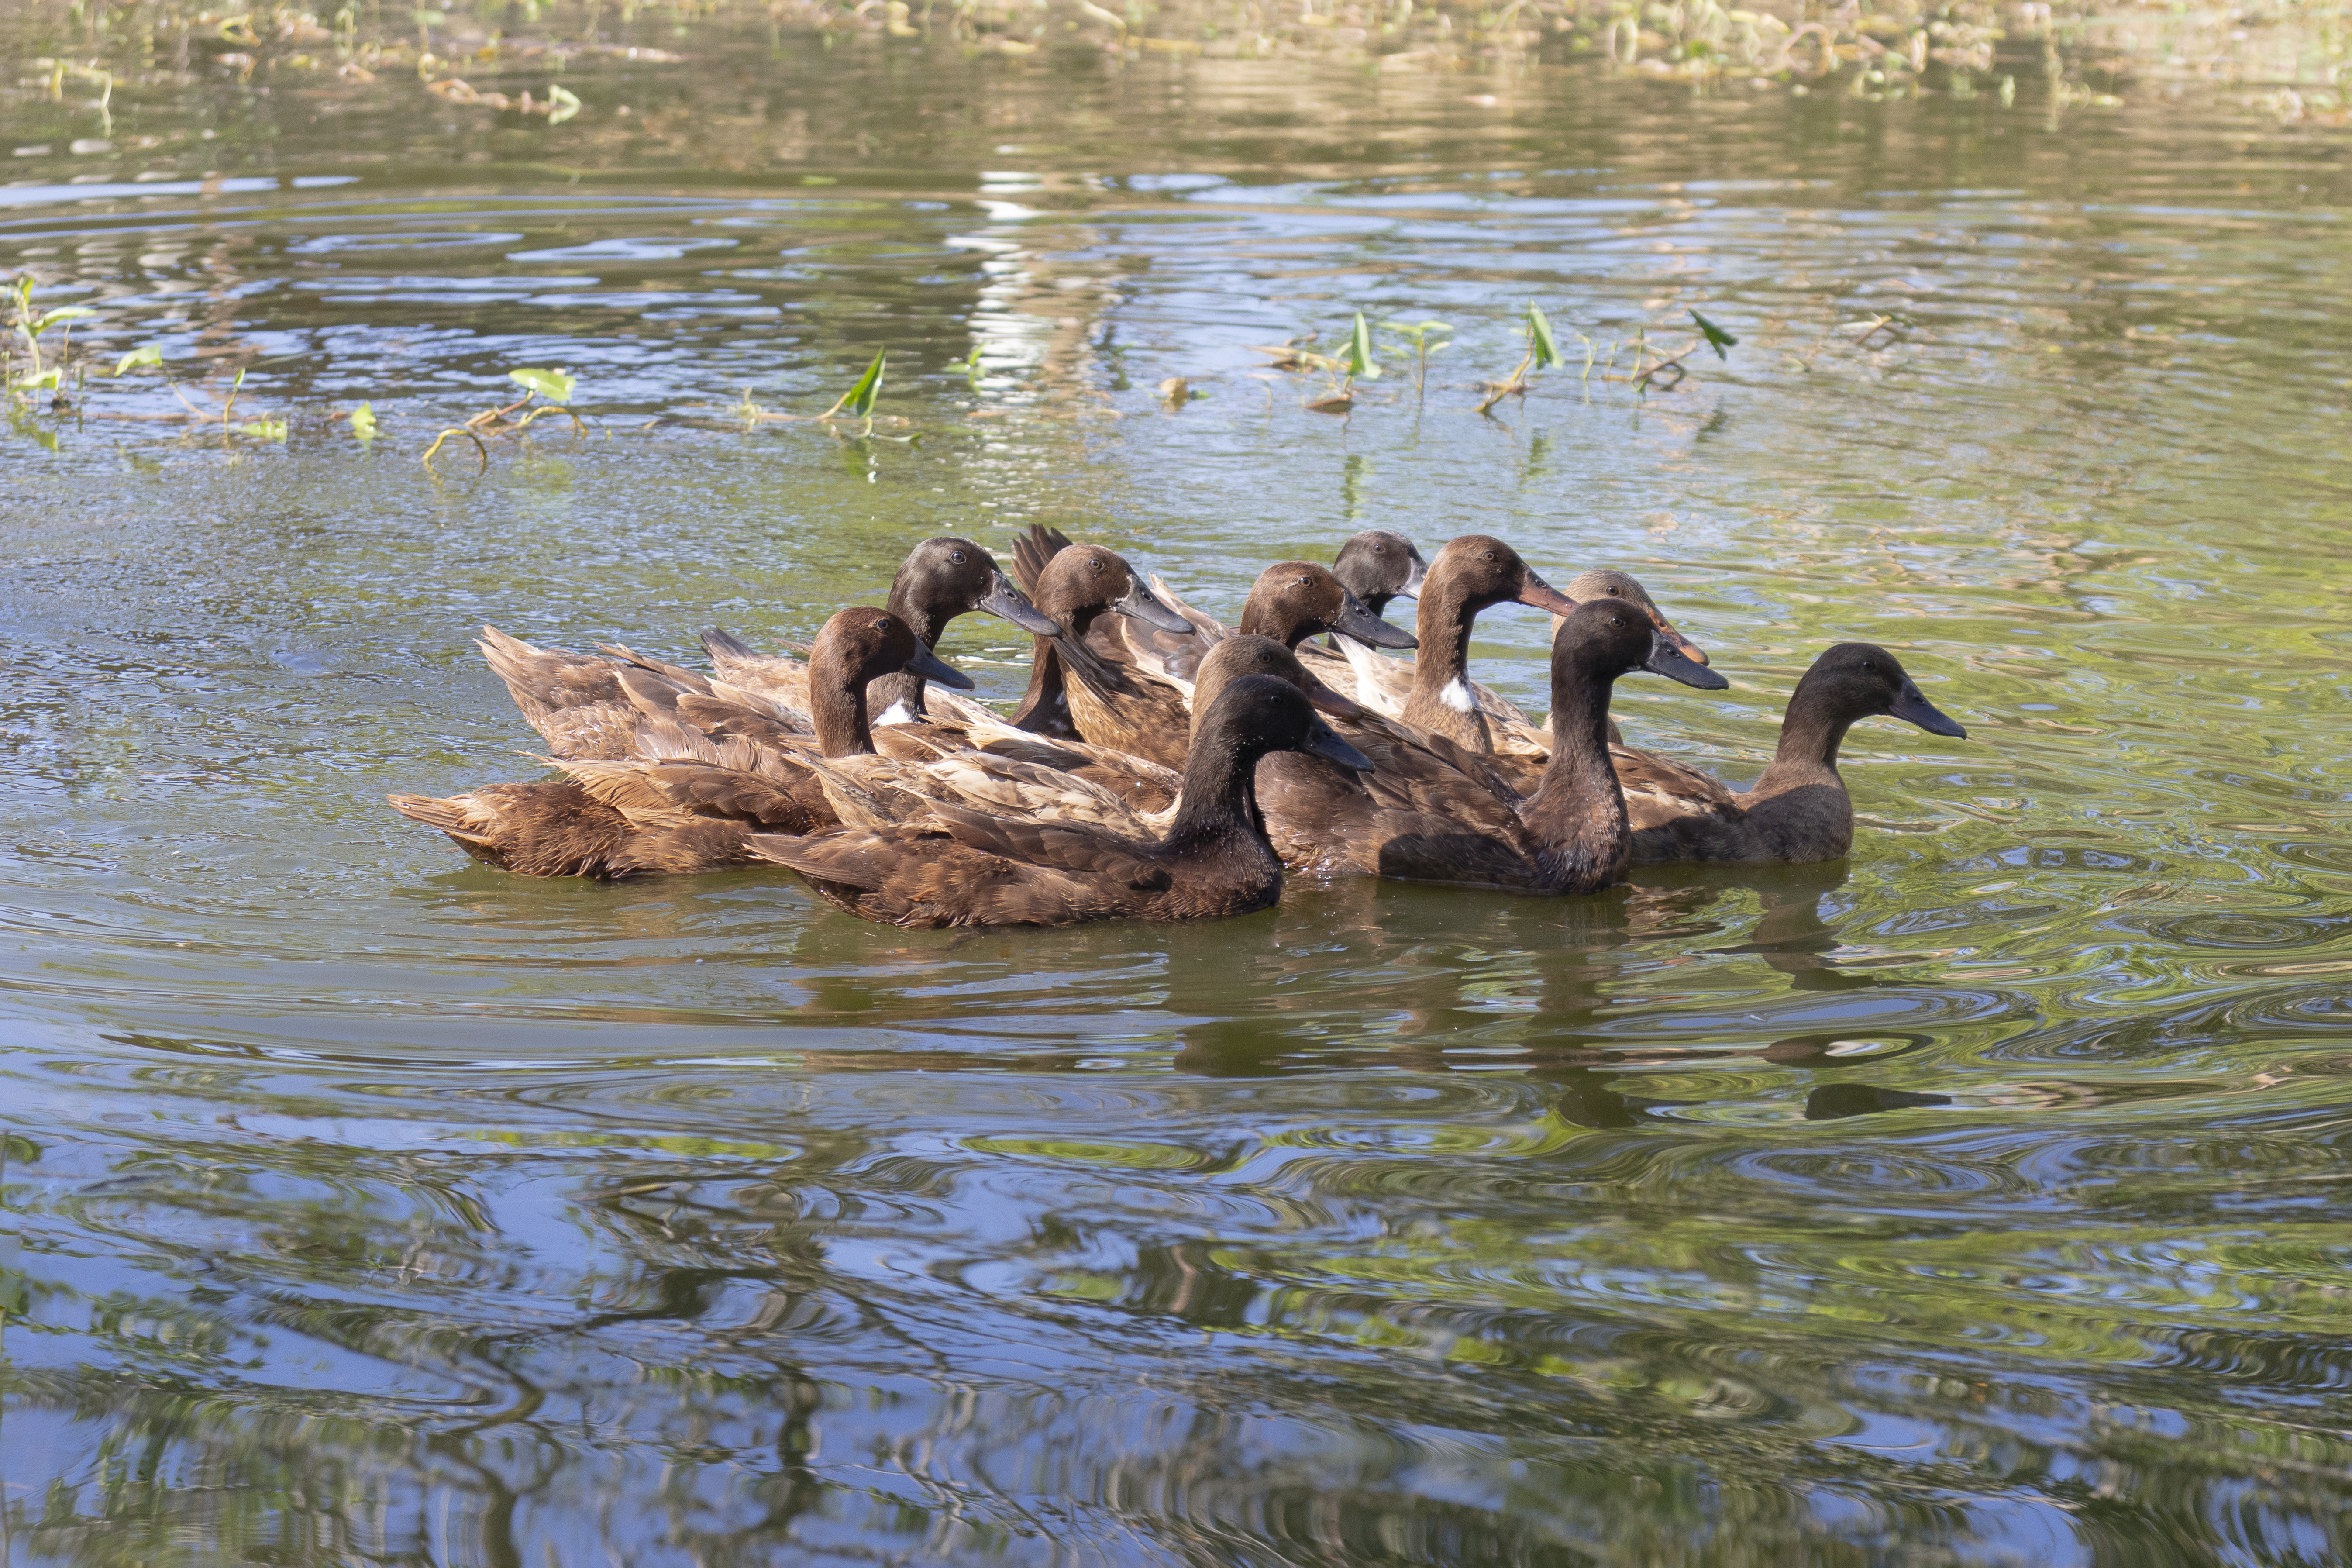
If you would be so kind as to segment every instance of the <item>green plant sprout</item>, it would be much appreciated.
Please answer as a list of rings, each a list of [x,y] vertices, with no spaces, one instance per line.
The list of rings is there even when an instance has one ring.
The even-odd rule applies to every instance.
[[[878,351],[856,382],[819,418],[827,420],[843,416],[863,419],[869,433],[872,427],[874,407],[883,383],[887,350]]]
[[[1385,321],[1379,324],[1382,330],[1406,340],[1414,353],[1414,386],[1417,407],[1423,402],[1425,393],[1425,375],[1429,358],[1447,347],[1450,340],[1442,337],[1433,342],[1433,334],[1452,332],[1451,325],[1441,321],[1429,320],[1415,323],[1398,321]]]
[[[61,373],[67,360],[71,321],[96,316],[99,312],[83,307],[64,307],[36,315],[32,302],[34,289],[31,279],[20,279],[14,289],[16,319],[13,331],[24,341],[31,369],[8,380],[9,388],[18,392],[48,391],[55,396],[62,396]],[[68,332],[60,342],[54,360],[45,359],[39,340],[51,327],[65,325]]]
[[[372,443],[377,433],[377,420],[371,403],[363,402],[352,410],[348,417],[349,426],[354,437],[363,444]]]
[[[1523,397],[1532,385],[1528,379],[1530,370],[1565,368],[1565,360],[1559,352],[1547,316],[1533,301],[1528,302],[1521,325],[1528,342],[1527,352],[1519,363],[1504,381],[1486,384],[1485,395],[1475,408],[1480,415],[1491,416],[1492,407],[1507,396]]]
[[[481,468],[487,470],[488,453],[480,434],[486,430],[520,432],[542,416],[558,413],[571,419],[576,433],[586,433],[586,424],[568,406],[576,388],[576,378],[563,369],[524,368],[509,371],[509,379],[523,388],[525,396],[512,403],[486,410],[467,420],[462,426],[443,428],[419,459],[429,467],[445,442],[453,436],[469,439],[475,444]],[[527,408],[535,397],[547,400],[513,419],[509,417]]]

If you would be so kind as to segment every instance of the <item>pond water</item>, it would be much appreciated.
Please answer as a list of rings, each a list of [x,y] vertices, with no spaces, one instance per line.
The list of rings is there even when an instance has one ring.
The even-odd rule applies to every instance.
[[[648,31],[682,59],[580,63],[562,125],[379,82],[195,79],[0,101],[0,275],[27,276],[102,365],[152,342],[189,404],[247,422],[190,426],[152,367],[85,384],[79,414],[21,405],[0,437],[0,800],[5,1560],[84,1563],[2324,1563],[2351,1555],[2352,635],[2347,632],[2352,132],[2263,117],[2224,97],[1703,92],[1556,63],[1444,73],[1301,59],[968,56],[951,47],[726,33]],[[881,592],[911,542],[955,531],[999,551],[1033,521],[1102,540],[1227,615],[1266,560],[1328,554],[1356,528],[1502,534],[1556,582],[1597,563],[1634,571],[1734,685],[1620,684],[1629,734],[1743,781],[1761,766],[1794,676],[1832,640],[1885,642],[1969,739],[1866,722],[1845,750],[1863,827],[1847,862],[1643,875],[1622,893],[1555,902],[1366,881],[1293,882],[1277,910],[1209,927],[905,934],[827,910],[780,870],[608,886],[501,876],[382,804],[535,773],[531,735],[470,646],[479,623],[575,649],[610,639],[696,664],[707,624],[772,645]],[[1451,324],[1420,399],[1403,352],[1336,418],[1251,346],[1341,334],[1353,314]],[[436,430],[507,399],[515,366],[569,367],[579,414],[417,461]],[[1475,668],[1540,710],[1547,621],[1507,607],[1479,622]],[[1510,370],[1528,300],[1547,310],[1571,361],[1482,419],[1475,383]],[[942,648],[999,699],[1021,689],[1025,637],[968,617]],[[1643,397],[1622,379],[1634,352],[1680,349],[1695,306],[1740,342]],[[880,348],[892,356],[874,432],[740,413],[819,414]]]

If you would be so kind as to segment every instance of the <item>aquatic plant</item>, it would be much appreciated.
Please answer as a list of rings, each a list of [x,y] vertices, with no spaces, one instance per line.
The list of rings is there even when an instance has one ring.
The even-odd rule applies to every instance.
[[[72,321],[95,317],[96,310],[80,307],[62,307],[37,314],[33,303],[34,287],[31,278],[19,279],[13,291],[16,318],[13,327],[14,335],[23,341],[31,366],[26,373],[8,377],[7,385],[13,391],[25,394],[45,390],[53,395],[53,402],[66,402],[60,378],[67,361]],[[65,327],[55,357],[44,357],[40,340],[52,327]]]
[[[867,430],[872,429],[874,407],[884,379],[887,349],[878,350],[856,382],[818,418],[824,420],[844,417],[864,420]]]
[[[543,416],[559,413],[572,420],[576,433],[585,433],[587,426],[569,406],[577,381],[567,370],[521,367],[509,372],[509,379],[523,388],[525,396],[511,403],[480,412],[459,426],[447,426],[439,431],[420,458],[428,468],[448,437],[460,437],[473,442],[482,469],[488,467],[488,448],[482,438],[483,432],[518,434]],[[531,407],[533,398],[545,398],[544,402]]]
[[[1391,320],[1381,322],[1381,330],[1404,339],[1412,350],[1414,356],[1414,387],[1417,407],[1422,404],[1425,392],[1425,379],[1428,359],[1449,345],[1451,339],[1438,338],[1433,341],[1433,334],[1452,332],[1449,323],[1435,320],[1410,322]]]
[[[1523,397],[1532,385],[1528,377],[1531,371],[1564,367],[1565,362],[1559,350],[1547,315],[1531,300],[1521,321],[1528,346],[1522,360],[1505,380],[1485,384],[1483,398],[1475,407],[1480,415],[1489,415],[1493,406],[1507,395]]]

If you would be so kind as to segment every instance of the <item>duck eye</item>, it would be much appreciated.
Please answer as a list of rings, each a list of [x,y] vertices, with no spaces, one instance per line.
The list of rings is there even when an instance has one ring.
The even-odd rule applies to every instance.
[[[1621,596],[1621,589],[1613,584],[1604,590],[1611,596]]]
[[[966,556],[964,552],[959,550],[951,552],[951,563],[961,564],[966,563]]]

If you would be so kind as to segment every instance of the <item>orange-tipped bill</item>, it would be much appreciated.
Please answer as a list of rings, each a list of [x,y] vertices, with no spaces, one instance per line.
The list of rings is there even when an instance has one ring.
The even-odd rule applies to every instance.
[[[1553,588],[1533,571],[1528,569],[1525,574],[1523,586],[1516,601],[1557,615],[1566,615],[1576,609],[1576,602]]]

